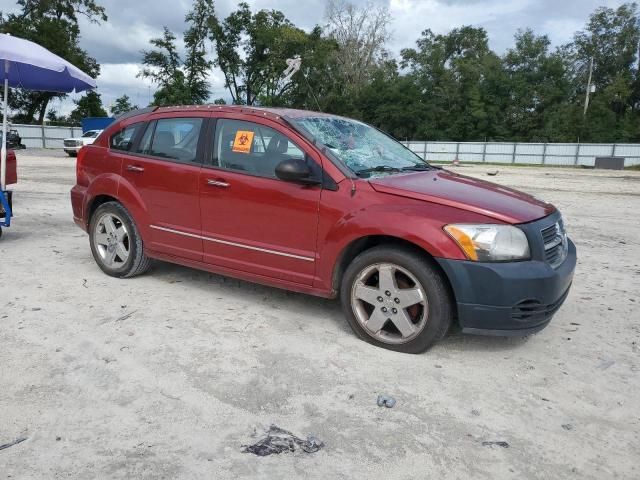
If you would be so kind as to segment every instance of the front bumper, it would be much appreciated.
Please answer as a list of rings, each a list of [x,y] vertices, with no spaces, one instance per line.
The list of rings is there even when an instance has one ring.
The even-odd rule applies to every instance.
[[[575,244],[569,240],[567,256],[563,263],[556,268],[541,260],[501,263],[484,263],[444,259],[440,258],[436,259],[449,278],[457,303],[458,319],[464,333],[506,336],[521,336],[537,332],[545,327],[565,300],[572,282],[577,259]]]

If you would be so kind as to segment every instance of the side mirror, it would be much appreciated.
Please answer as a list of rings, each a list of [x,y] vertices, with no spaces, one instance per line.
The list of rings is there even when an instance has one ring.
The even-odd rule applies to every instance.
[[[277,178],[286,181],[307,184],[317,184],[321,181],[312,178],[312,171],[308,164],[304,160],[298,159],[289,159],[281,162],[276,166],[275,171]]]

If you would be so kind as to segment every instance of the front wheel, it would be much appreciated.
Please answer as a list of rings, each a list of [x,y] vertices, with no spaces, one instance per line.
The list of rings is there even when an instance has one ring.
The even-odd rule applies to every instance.
[[[89,227],[90,246],[94,258],[99,267],[108,275],[121,278],[134,276],[144,273],[150,267],[150,259],[145,255],[142,240],[137,228],[129,212],[119,202],[106,202],[98,207],[92,216]]]
[[[446,334],[452,322],[451,299],[443,276],[426,258],[410,249],[400,247],[380,246],[366,251],[356,257],[346,270],[341,287],[341,298],[343,310],[351,327],[358,336],[368,342],[387,349],[407,353],[421,353],[429,348]]]

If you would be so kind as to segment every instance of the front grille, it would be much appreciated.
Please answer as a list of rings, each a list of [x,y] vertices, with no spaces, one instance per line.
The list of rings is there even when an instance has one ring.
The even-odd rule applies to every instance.
[[[78,143],[76,140],[64,140],[64,146],[67,147],[76,147]]]
[[[561,306],[564,302],[568,294],[569,290],[568,288],[559,299],[552,303],[548,304],[543,304],[536,300],[527,300],[519,303],[512,308],[512,319],[518,322],[530,322],[536,320],[544,320],[550,318]]]
[[[554,268],[555,268],[562,264],[566,258],[568,250],[568,241],[562,220],[561,220],[554,224],[541,230],[545,253],[545,260]]]

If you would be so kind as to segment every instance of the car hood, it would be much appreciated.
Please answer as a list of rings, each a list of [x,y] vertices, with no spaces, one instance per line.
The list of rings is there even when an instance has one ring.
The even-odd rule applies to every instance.
[[[530,222],[549,215],[556,210],[554,206],[522,192],[485,181],[468,177],[444,170],[437,170],[391,175],[368,180],[372,187],[379,192],[407,197],[445,205],[481,214],[503,222],[514,224]]]

